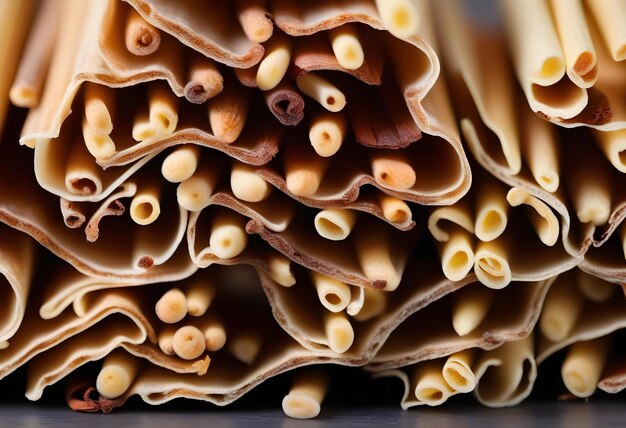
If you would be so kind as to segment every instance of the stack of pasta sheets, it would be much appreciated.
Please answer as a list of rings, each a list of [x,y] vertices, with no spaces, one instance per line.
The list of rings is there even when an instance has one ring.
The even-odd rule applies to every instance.
[[[545,373],[576,397],[588,397],[598,389],[616,393],[626,386],[626,360],[617,338],[626,323],[626,306],[621,286],[626,276],[625,178],[626,166],[626,4],[621,0],[501,0],[501,24],[478,25],[471,17],[472,2],[411,0],[237,0],[220,2],[187,0],[1,0],[0,142],[0,379],[25,365],[28,399],[39,400],[47,386],[63,382],[68,404],[75,410],[108,412],[135,396],[154,405],[182,397],[226,406],[271,376],[289,376],[292,387],[275,400],[290,417],[315,417],[327,392],[343,379],[328,379],[327,364],[358,366],[377,377],[398,377],[405,386],[401,406],[439,405],[455,394],[472,392],[480,403],[493,407],[517,404],[530,394],[541,363],[551,358],[561,373]]]

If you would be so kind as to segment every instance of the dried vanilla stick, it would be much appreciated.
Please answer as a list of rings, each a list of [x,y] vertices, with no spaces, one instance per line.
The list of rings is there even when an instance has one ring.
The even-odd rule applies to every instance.
[[[201,210],[208,206],[210,199],[217,184],[218,176],[218,171],[207,161],[201,161],[193,175],[179,184],[177,188],[177,200],[180,206],[192,212]]]
[[[323,157],[329,157],[334,155],[341,147],[347,131],[347,122],[345,116],[340,113],[328,113],[324,114],[317,114],[311,121],[309,133],[309,139],[316,153]]]
[[[406,190],[412,188],[416,181],[416,172],[410,164],[407,157],[396,151],[388,151],[378,150],[371,154],[371,163],[372,173],[376,181],[384,187],[396,190]]]
[[[137,192],[131,201],[130,210],[129,210],[131,219],[136,223],[140,225],[148,225],[157,220],[161,213],[160,202],[162,184],[159,180],[153,179],[148,179],[139,185]]]
[[[260,334],[252,331],[245,332],[240,332],[236,334],[230,335],[227,347],[230,354],[238,360],[248,365],[253,365],[261,350],[263,344],[263,340]]]
[[[400,199],[392,196],[381,193],[378,197],[381,209],[386,220],[395,223],[405,223],[412,220],[412,212],[407,203]]]
[[[611,344],[610,338],[606,336],[594,340],[579,342],[571,345],[561,368],[561,375],[566,388],[574,395],[581,398],[585,398],[591,396],[595,391],[603,371],[607,359]]]
[[[355,246],[360,265],[363,272],[368,279],[374,281],[385,281],[384,291],[392,291],[396,289],[400,283],[402,276],[394,264],[394,258],[392,255],[392,244],[389,239],[384,233],[377,229],[372,229],[365,233],[356,234],[355,239]]]
[[[87,149],[81,138],[78,135],[76,139],[72,144],[69,151],[67,159],[64,182],[68,192],[79,195],[96,195],[101,193],[103,189],[102,174],[102,169],[95,163],[94,159]]]
[[[419,26],[420,17],[415,2],[411,0],[375,0],[376,6],[384,26],[391,34],[398,38],[405,39],[417,33]]]
[[[576,273],[576,283],[581,294],[588,300],[592,302],[599,303],[609,300],[615,292],[616,288],[616,284],[613,284],[602,279],[589,274],[579,269]]]
[[[97,160],[105,160],[116,154],[116,146],[110,135],[111,134],[96,131],[85,119],[82,126],[83,136],[85,145],[89,153]]]
[[[300,91],[313,99],[330,112],[339,112],[346,106],[346,99],[344,93],[329,81],[320,75],[312,72],[300,74],[296,79],[296,83]]]
[[[449,239],[440,245],[441,251],[441,263],[443,272],[446,277],[452,281],[459,281],[466,277],[474,265],[474,253],[473,248],[474,244],[473,240],[473,236],[463,229],[460,229],[451,233]]]
[[[489,242],[479,242],[475,252],[475,259],[474,270],[477,277],[481,283],[490,288],[497,289],[505,288],[511,281],[512,275],[507,256],[508,252],[507,244],[498,240]]]
[[[535,213],[531,218],[534,227],[541,241],[548,246],[552,246],[557,242],[559,235],[559,222],[556,216],[550,207],[542,200],[530,194],[521,187],[515,187],[510,189],[506,197],[507,200],[511,206],[515,207],[523,204],[532,207]]]
[[[288,69],[291,62],[291,44],[289,40],[281,35],[276,35],[269,40],[265,47],[265,56],[258,65],[256,77],[258,88],[264,91],[272,90],[282,81]]]
[[[341,312],[347,307],[351,300],[351,291],[350,286],[336,279],[311,270],[310,275],[311,279],[316,289],[320,302],[325,308],[334,313]]]
[[[125,44],[128,51],[133,54],[139,56],[144,56],[149,55],[157,51],[161,42],[161,37],[160,30],[156,28],[144,20],[133,7],[128,8],[128,13],[125,24]]]
[[[248,202],[259,202],[268,198],[272,192],[273,187],[263,178],[255,172],[255,167],[238,161],[234,161],[231,168],[230,181],[231,189],[234,195],[239,199]]]
[[[624,23],[626,20],[626,6],[622,0],[586,0],[586,4],[591,10],[594,16],[605,43],[612,56],[615,61],[622,61],[626,59],[626,29]]]
[[[444,364],[442,371],[442,375],[444,379],[453,390],[460,393],[467,393],[472,391],[475,389],[477,381],[476,376],[472,369],[476,355],[476,351],[473,349],[466,349],[466,350],[450,355]]]
[[[443,404],[454,392],[445,380],[442,374],[442,366],[440,362],[436,361],[427,361],[416,365],[412,375],[415,396],[419,401],[429,406],[437,406]]]
[[[500,184],[484,181],[479,188],[476,199],[476,209],[474,231],[477,238],[485,242],[493,241],[503,233],[507,225],[509,205],[506,199],[506,193]]]
[[[136,378],[139,368],[139,360],[125,351],[120,349],[116,349],[109,354],[104,360],[96,381],[96,388],[99,394],[104,397],[110,399],[114,399],[124,394],[130,387]]]
[[[387,307],[388,296],[387,292],[365,288],[364,291],[364,302],[360,312],[353,316],[354,319],[360,322],[364,322],[376,317],[384,313]]]
[[[212,132],[216,139],[224,143],[230,144],[236,141],[242,132],[247,119],[249,106],[249,96],[244,92],[232,81],[231,83],[226,85],[221,93],[209,101],[208,106],[208,114]]]
[[[319,212],[315,217],[314,222],[315,228],[319,235],[327,239],[335,241],[346,239],[352,230],[357,218],[356,212],[350,209],[326,209]]]
[[[349,350],[353,343],[354,339],[354,330],[349,320],[343,312],[335,313],[330,312],[325,314],[324,315],[324,326],[329,348],[334,352],[341,354]]]
[[[9,93],[10,100],[15,106],[28,108],[35,107],[39,102],[41,93],[50,63],[54,46],[61,13],[61,9],[55,0],[47,0],[39,7],[33,24],[30,29],[27,42],[22,52],[18,68]],[[20,25],[16,22],[11,22],[11,25]],[[11,19],[3,14],[6,19]]]
[[[295,195],[307,197],[312,196],[317,192],[329,164],[328,159],[315,156],[307,156],[298,149],[295,149],[286,151],[285,156],[284,165],[286,185],[288,190]]]
[[[243,252],[247,244],[247,234],[244,228],[244,219],[240,216],[234,213],[225,211],[221,211],[216,213],[213,219],[211,233],[209,239],[209,246],[212,252],[218,257],[222,259],[229,259],[235,257]]]
[[[194,104],[201,104],[221,93],[224,87],[224,82],[222,76],[213,60],[196,54],[190,61],[188,75],[188,82],[185,86],[184,91],[184,95],[187,100]]]
[[[595,139],[606,156],[613,166],[619,171],[626,174],[626,129],[620,129],[622,130],[608,131],[595,131],[593,132]]]
[[[271,254],[268,259],[269,275],[275,282],[284,287],[291,287],[296,283],[296,279],[291,270],[291,260],[279,254]]]
[[[176,355],[185,360],[192,360],[197,358],[205,352],[206,348],[204,334],[196,326],[187,325],[179,328],[174,334],[172,340],[172,347]]]
[[[214,319],[209,319],[211,320],[206,321],[202,327],[203,335],[204,333],[206,351],[215,352],[223,348],[226,343],[227,337],[226,331],[222,323]]]
[[[185,144],[176,148],[169,154],[165,158],[162,163],[161,170],[162,176],[168,181],[174,183],[180,183],[192,177],[197,168],[200,156],[200,148],[194,144]]]
[[[273,23],[269,17],[269,13],[266,4],[266,0],[236,0],[235,5],[238,19],[243,30],[246,36],[251,42],[258,43],[262,43],[270,39],[273,33]]]
[[[329,377],[326,371],[318,367],[299,369],[294,378],[288,395],[285,396],[282,402],[282,407],[285,415],[297,419],[308,419],[316,417],[319,413],[321,409],[321,405],[327,392],[329,384]]]
[[[453,294],[452,317],[452,326],[459,336],[465,336],[473,332],[481,323],[486,317],[493,304],[495,295],[490,289],[479,286],[467,286]]]
[[[522,142],[522,153],[535,180],[542,188],[549,192],[553,193],[558,189],[560,181],[559,154],[559,146],[554,128],[551,124],[528,109],[524,109],[523,122],[526,135]]]
[[[174,327],[168,326],[161,329],[158,336],[158,345],[162,352],[167,355],[174,355],[175,353],[173,347],[173,340],[174,334],[176,330]]]
[[[198,317],[205,314],[212,302],[215,294],[215,284],[207,279],[205,278],[193,278],[190,283],[185,286],[184,293],[186,298],[187,312],[190,316]]]
[[[577,321],[583,312],[584,304],[584,299],[575,284],[567,280],[563,279],[555,282],[551,287],[545,299],[539,323],[540,330],[547,339],[553,342],[560,342],[566,339],[574,327]]]
[[[359,39],[357,29],[355,24],[344,24],[329,31],[329,35],[333,52],[339,64],[343,67],[350,70],[355,70],[361,67],[364,62],[364,53],[363,48]]]
[[[155,306],[155,312],[159,319],[165,323],[170,324],[176,323],[184,319],[188,312],[188,304],[186,295],[178,288],[172,288],[164,294],[157,302]]]
[[[553,14],[565,58],[567,75],[578,86],[587,88],[593,86],[597,78],[596,55],[587,24],[581,0],[550,0]]]

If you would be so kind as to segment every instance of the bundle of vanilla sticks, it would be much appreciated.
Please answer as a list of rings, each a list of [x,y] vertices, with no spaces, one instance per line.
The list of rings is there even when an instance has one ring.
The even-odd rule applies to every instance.
[[[547,373],[565,396],[587,398],[599,389],[614,394],[626,387],[626,357],[618,342],[626,321],[623,285],[626,277],[626,75],[626,3],[622,0],[500,0],[489,4],[496,19],[481,21],[473,10],[480,2],[453,0],[202,0],[0,0],[0,380],[22,367],[27,374],[26,398],[37,401],[49,385],[62,384],[72,410],[110,412],[134,396],[154,405],[182,397],[226,406],[273,375],[289,377],[292,387],[275,399],[288,417],[315,418],[330,387],[343,380],[328,377],[328,364],[358,367],[376,377],[397,377],[405,387],[400,406],[440,405],[453,395],[472,392],[479,402],[492,407],[516,405],[531,394],[541,363],[549,359],[561,373]]]

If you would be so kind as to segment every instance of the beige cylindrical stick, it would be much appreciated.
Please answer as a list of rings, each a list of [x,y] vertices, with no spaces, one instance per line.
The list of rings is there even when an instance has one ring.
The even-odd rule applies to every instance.
[[[130,387],[136,378],[139,368],[139,362],[135,357],[120,349],[117,349],[110,353],[104,360],[96,381],[96,388],[99,394],[108,399],[114,399],[123,395]]]
[[[9,94],[10,101],[18,107],[31,108],[38,105],[43,87],[45,82],[55,44],[62,10],[54,0],[48,0],[40,3],[36,16],[32,25],[28,30],[28,38],[22,51],[17,70]],[[2,18],[12,25],[20,25],[12,20],[4,13]],[[3,68],[8,65],[3,63]],[[22,10],[26,13],[26,9]]]
[[[288,395],[285,396],[282,402],[282,407],[285,414],[291,418],[300,419],[308,419],[316,417],[319,413],[321,409],[321,405],[327,392],[329,384],[329,378],[327,372],[317,367],[315,368],[307,368],[299,370],[294,378]]]
[[[435,406],[443,404],[454,392],[445,380],[442,374],[442,366],[441,362],[435,361],[430,361],[417,364],[414,370],[413,377],[413,383],[415,386],[414,393],[417,400],[429,406]]]
[[[378,316],[384,313],[387,307],[388,293],[381,291],[365,288],[364,291],[364,302],[360,312],[352,317],[359,322],[365,322]]]
[[[240,361],[248,365],[254,364],[261,350],[263,342],[262,337],[256,332],[249,331],[247,332],[242,332],[230,336],[227,347],[231,355]]]
[[[361,67],[364,62],[364,51],[359,39],[357,30],[355,24],[344,24],[329,31],[332,49],[335,56],[339,64],[343,67],[350,70],[355,70]]]
[[[291,62],[291,42],[285,37],[278,37],[274,36],[265,46],[265,56],[258,65],[256,78],[258,88],[264,91],[268,91],[276,87],[283,79],[288,69]]]
[[[339,112],[346,106],[346,98],[343,92],[325,78],[312,72],[308,72],[300,75],[296,79],[296,83],[300,91],[312,98],[329,111],[334,112]]]
[[[345,116],[340,113],[323,113],[317,115],[312,119],[309,134],[309,139],[313,147],[317,154],[323,157],[330,157],[337,153],[343,143],[347,130],[347,122]]]
[[[384,26],[391,34],[398,38],[405,39],[417,33],[419,26],[419,14],[415,4],[410,0],[375,0],[377,9]]]
[[[225,86],[223,91],[218,95],[210,100],[208,104],[208,114],[212,132],[216,139],[226,144],[230,144],[236,141],[241,134],[247,120],[249,105],[249,96],[245,93],[232,81],[230,84]]]
[[[416,181],[416,173],[406,157],[400,153],[385,151],[376,151],[371,157],[371,163],[372,173],[377,183],[384,187],[396,190],[406,190],[412,188]]]
[[[153,138],[157,137],[159,134],[152,124],[149,122],[147,114],[143,112],[139,112],[134,119],[132,130],[132,137],[135,141],[140,142]]]
[[[216,214],[213,220],[211,233],[209,239],[209,246],[212,252],[218,257],[222,259],[229,259],[237,256],[243,252],[247,244],[247,234],[244,228],[244,218],[233,213],[221,211]]]
[[[595,391],[605,366],[611,343],[610,338],[606,336],[597,339],[576,343],[571,346],[561,368],[561,373],[563,381],[567,389],[574,395],[581,398],[586,398],[592,395]]]
[[[576,273],[576,281],[579,291],[585,298],[593,302],[598,303],[604,302],[610,299],[617,289],[617,285],[606,281],[600,278],[591,275],[579,269]]]
[[[185,360],[192,360],[202,355],[206,349],[204,334],[196,326],[187,325],[186,326],[180,327],[174,334],[172,341],[172,346],[176,355]]]
[[[115,116],[116,104],[115,90],[100,84],[86,82],[84,85],[84,110],[85,120],[91,129],[99,133],[110,134],[113,129],[113,120]]]
[[[545,299],[539,323],[540,329],[544,337],[553,342],[560,342],[566,339],[574,327],[579,317],[583,311],[584,303],[584,299],[574,284],[567,280],[563,279],[556,281],[551,287]]]
[[[474,265],[474,255],[473,246],[474,248],[473,237],[462,228],[451,233],[449,239],[445,242],[440,244],[441,250],[441,264],[444,275],[452,281],[459,281],[466,277]]]
[[[215,284],[206,279],[198,278],[192,280],[185,288],[185,293],[187,304],[187,311],[189,315],[196,317],[204,315],[210,306],[215,294]]]
[[[394,258],[392,255],[392,245],[387,236],[381,231],[372,229],[366,234],[355,234],[355,245],[357,254],[362,271],[369,280],[374,281],[385,281],[384,291],[394,291],[398,286],[402,278],[401,269],[394,264]]]
[[[395,223],[405,223],[412,220],[412,211],[406,202],[396,197],[384,194],[381,193],[378,197],[381,209],[386,220]]]
[[[176,129],[178,122],[178,99],[169,87],[164,85],[152,85],[148,91],[149,103],[149,120],[150,124],[159,136],[163,137],[172,134]]]
[[[128,51],[133,54],[139,56],[144,56],[152,54],[159,48],[161,41],[161,37],[160,30],[145,21],[134,8],[129,8],[125,26],[125,44]]]
[[[317,272],[311,271],[310,273],[311,279],[316,289],[320,301],[325,308],[334,313],[343,311],[349,305],[351,298],[351,291],[350,286],[336,279]]]
[[[142,184],[133,198],[130,207],[130,215],[132,220],[139,225],[148,225],[157,220],[160,215],[161,210],[160,207],[161,183],[156,180],[152,180]]]
[[[158,341],[158,345],[162,352],[167,355],[174,355],[175,353],[173,347],[173,340],[174,334],[176,330],[174,327],[168,326],[164,328],[159,332]]]
[[[181,290],[177,288],[172,288],[164,294],[157,302],[155,306],[155,310],[156,314],[160,320],[166,323],[171,324],[179,322],[186,316],[188,311],[187,298]]]
[[[341,354],[349,350],[353,343],[354,339],[354,331],[352,326],[345,314],[341,312],[337,313],[329,312],[324,315],[324,326],[329,348],[334,352]]]
[[[237,16],[241,26],[247,38],[254,43],[262,43],[270,39],[273,33],[273,23],[269,16],[269,14],[265,0],[235,0]]]
[[[447,359],[442,370],[442,376],[451,388],[457,392],[462,393],[467,393],[473,391],[476,386],[476,376],[472,369],[475,358],[476,352],[474,349],[469,349],[450,355]]]
[[[357,216],[355,211],[348,209],[326,209],[321,211],[315,216],[314,223],[315,228],[319,235],[327,239],[335,241],[346,239],[350,233],[357,219]]]
[[[203,329],[206,349],[211,352],[215,352],[223,348],[226,342],[227,338],[226,331],[222,323],[216,320],[211,320],[203,326]]]
[[[595,139],[606,156],[613,166],[619,171],[626,174],[626,129],[620,129],[622,130],[608,131],[594,131],[594,135]]]
[[[529,109],[524,109],[523,120],[522,122],[527,136],[522,140],[522,153],[535,180],[542,188],[551,193],[556,192],[560,183],[560,177],[559,144],[554,127],[547,121],[539,117]]]
[[[178,185],[177,190],[177,200],[180,206],[192,212],[200,211],[209,205],[210,199],[217,184],[218,177],[218,173],[214,167],[206,162],[201,162],[192,176]]]
[[[328,159],[314,156],[310,157],[302,156],[301,153],[295,153],[287,152],[284,165],[286,185],[288,190],[295,195],[307,197],[313,196],[317,191],[321,183],[329,164]]]
[[[505,191],[497,184],[486,182],[479,188],[476,200],[476,210],[474,231],[476,236],[480,240],[485,242],[492,241],[503,233],[507,225],[509,204],[507,203]]]
[[[291,287],[296,283],[296,279],[291,269],[291,260],[279,254],[271,254],[268,260],[269,274],[272,279],[280,285],[286,287]]]
[[[83,137],[86,147],[90,154],[97,160],[105,160],[116,154],[116,146],[109,134],[94,130],[85,120],[82,125]]]
[[[481,283],[490,288],[497,289],[503,288],[509,284],[512,276],[510,266],[507,257],[507,252],[506,243],[501,243],[496,240],[491,242],[479,242],[475,252],[475,259],[474,270],[477,277]]]
[[[234,161],[231,168],[230,183],[233,194],[239,199],[248,202],[259,202],[270,196],[273,188],[267,181],[255,172],[255,167],[238,161]]]
[[[478,286],[467,286],[454,293],[453,297],[452,312],[452,326],[459,336],[466,336],[475,330],[483,321],[486,317],[493,304],[494,298],[494,293],[486,287]]]
[[[163,161],[161,168],[161,173],[166,180],[173,183],[179,183],[191,178],[197,169],[200,156],[200,148],[194,144],[185,144],[174,149]]]
[[[623,25],[626,20],[626,6],[622,0],[585,0],[591,10],[595,18],[606,45],[612,56],[613,60],[618,61],[626,60],[626,26]]]
[[[187,100],[194,104],[201,104],[218,95],[223,90],[224,86],[223,78],[216,65],[212,59],[197,55],[190,60],[188,82],[185,86],[184,91],[184,95]]]

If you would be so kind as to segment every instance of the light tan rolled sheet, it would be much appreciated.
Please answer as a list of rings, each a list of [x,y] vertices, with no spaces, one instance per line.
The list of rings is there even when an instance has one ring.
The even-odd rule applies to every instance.
[[[10,341],[11,337],[18,331],[27,308],[28,299],[35,271],[37,252],[36,245],[32,239],[26,235],[2,225],[0,229],[0,283],[2,287],[0,291],[0,301],[2,305],[0,323],[0,342]]]
[[[524,338],[505,343],[500,347],[493,350],[484,352],[476,358],[475,372],[478,380],[474,393],[479,402],[490,407],[504,407],[518,404],[530,395],[537,376],[537,363],[535,359],[533,337],[532,333]]]
[[[553,278],[536,282],[514,282],[504,289],[494,292],[493,302],[490,309],[480,325],[468,334],[461,336],[454,330],[452,322],[452,312],[456,289],[465,288],[485,287],[469,276],[463,282],[441,284],[438,289],[421,289],[421,299],[427,299],[427,303],[421,303],[419,310],[415,311],[390,334],[386,342],[366,367],[368,371],[379,372],[442,357],[471,348],[478,348],[489,350],[497,348],[510,341],[526,336],[532,332],[540,314],[540,309]],[[433,301],[425,296],[434,291],[440,296]],[[393,309],[396,296],[394,295],[389,305]],[[424,329],[423,325],[428,325],[429,329]],[[476,366],[471,366],[477,374]]]

